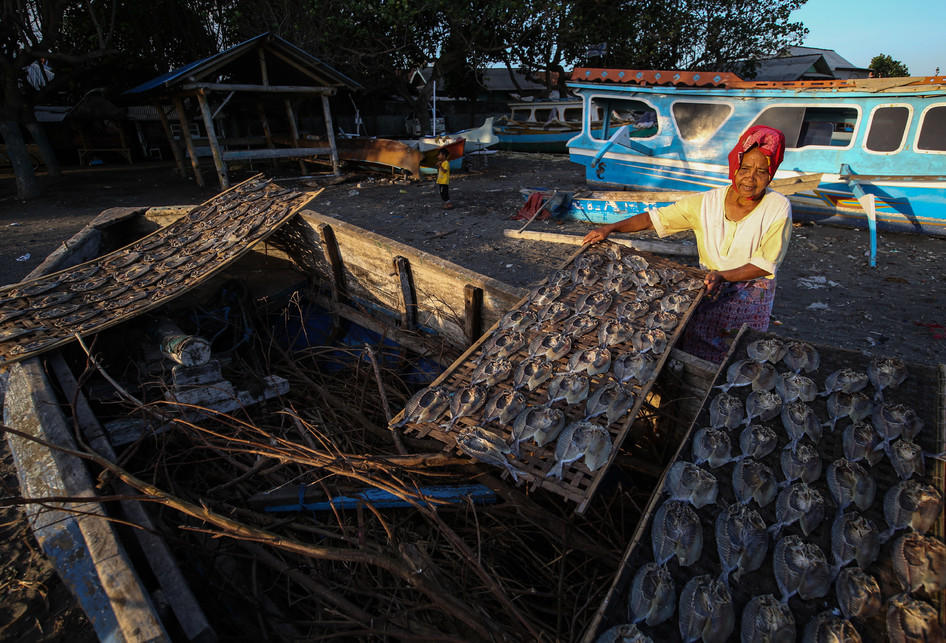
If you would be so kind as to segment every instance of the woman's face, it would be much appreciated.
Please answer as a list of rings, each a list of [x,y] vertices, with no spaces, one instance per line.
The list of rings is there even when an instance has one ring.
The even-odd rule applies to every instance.
[[[742,161],[735,174],[734,181],[734,186],[740,196],[754,200],[760,198],[771,180],[768,167],[768,159],[757,147],[743,155]]]

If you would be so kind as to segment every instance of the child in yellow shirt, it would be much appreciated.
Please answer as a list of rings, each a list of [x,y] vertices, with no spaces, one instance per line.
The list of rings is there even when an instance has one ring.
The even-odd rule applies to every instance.
[[[442,148],[438,153],[437,176],[437,183],[441,198],[444,202],[443,209],[447,210],[453,208],[449,195],[450,168],[448,158],[448,154],[447,150]]]

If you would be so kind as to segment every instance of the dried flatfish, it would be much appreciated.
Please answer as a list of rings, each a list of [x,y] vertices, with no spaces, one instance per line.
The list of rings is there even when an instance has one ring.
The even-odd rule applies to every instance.
[[[579,421],[566,426],[558,437],[555,450],[555,462],[545,477],[562,479],[564,474],[564,467],[582,458],[586,467],[593,472],[605,464],[610,456],[612,444],[610,434],[600,426],[584,421]]]
[[[637,284],[632,274],[614,274],[603,279],[601,283],[604,290],[615,293],[623,293],[637,288]]]
[[[727,432],[711,427],[704,427],[694,434],[691,445],[694,463],[700,465],[705,463],[714,468],[727,464],[733,460],[731,441]]]
[[[907,440],[902,439],[898,439],[891,444],[889,450],[889,458],[894,469],[902,480],[909,479],[915,473],[919,476],[923,476],[925,472],[924,452],[920,446]]]
[[[519,457],[519,443],[532,438],[538,446],[543,446],[557,438],[564,426],[565,418],[562,410],[544,406],[528,406],[516,416],[513,426],[512,434],[508,443],[514,456]]]
[[[659,565],[664,565],[675,556],[680,566],[684,567],[689,566],[698,561],[702,553],[703,541],[702,527],[696,512],[689,504],[675,500],[667,500],[658,509],[655,515],[651,532],[652,547],[656,561]]]
[[[678,323],[678,319],[677,315],[671,312],[661,311],[657,311],[647,315],[644,320],[644,324],[646,328],[655,329],[660,329],[666,331],[670,331],[674,329]]]
[[[645,258],[636,254],[633,254],[622,257],[621,261],[630,268],[635,271],[639,270],[643,270],[649,267],[649,264]]]
[[[577,338],[596,330],[599,324],[599,319],[591,314],[579,314],[572,317],[565,322],[563,330],[563,334]]]
[[[676,291],[693,291],[702,289],[705,285],[703,280],[695,277],[688,277],[673,285]]]
[[[925,602],[907,595],[900,595],[894,596],[888,601],[886,613],[887,635],[889,643],[915,643],[939,641],[944,641],[944,634],[939,622],[939,614],[934,607]]]
[[[514,376],[514,388],[519,389],[525,387],[533,391],[550,378],[553,372],[553,364],[542,357],[531,357],[520,362],[515,371]]]
[[[634,349],[642,353],[649,351],[656,355],[661,355],[666,350],[668,339],[665,331],[658,328],[640,330],[634,334],[631,341]]]
[[[866,570],[868,566],[877,559],[880,546],[879,533],[873,522],[857,512],[837,513],[832,526],[832,551],[835,561],[835,568],[840,569],[852,561],[856,561],[859,567]]]
[[[633,272],[627,265],[621,262],[619,258],[617,260],[613,260],[601,265],[600,270],[606,277],[610,277],[624,275]]]
[[[524,396],[516,390],[506,389],[495,394],[487,402],[481,419],[481,423],[486,423],[498,420],[500,424],[507,425],[526,407],[526,400]]]
[[[610,381],[591,394],[586,402],[585,421],[604,414],[610,426],[633,407],[635,403],[635,396],[631,388],[614,381]]]
[[[141,257],[141,253],[133,251],[125,252],[118,251],[120,253],[116,256],[103,262],[104,267],[112,270],[116,270],[130,265],[136,261]],[[172,241],[173,237],[168,240]]]
[[[482,408],[487,400],[488,390],[485,386],[478,384],[470,384],[460,388],[451,396],[450,407],[451,419],[446,423],[442,425],[445,431],[449,432],[461,417],[467,417],[471,416]]]
[[[808,536],[822,523],[825,517],[825,500],[819,491],[804,482],[797,482],[781,490],[776,501],[776,518],[777,522],[769,527],[768,531],[777,536],[782,528],[798,522],[804,535]]]
[[[795,401],[783,405],[781,412],[782,423],[790,439],[789,444],[784,448],[795,450],[800,439],[806,435],[816,444],[821,440],[823,429],[813,409],[803,402]]]
[[[572,340],[568,335],[557,333],[551,333],[549,334],[541,334],[535,337],[531,342],[529,346],[529,355],[532,357],[540,357],[553,362],[571,351],[572,347]]]
[[[645,287],[654,286],[660,283],[661,279],[659,273],[654,269],[650,268],[646,268],[632,272],[634,279],[640,287]]]
[[[81,305],[79,304],[68,304],[39,310],[34,314],[34,318],[40,320],[46,320],[64,317],[73,313],[80,309]]]
[[[715,525],[716,545],[722,569],[720,578],[728,587],[730,573],[737,582],[743,574],[758,569],[764,561],[768,548],[768,539],[765,523],[758,512],[740,503],[734,503],[718,514]]]
[[[765,425],[747,425],[740,434],[740,446],[742,454],[742,458],[747,457],[759,460],[771,453],[777,446],[778,440],[776,432],[771,428]]]
[[[579,373],[571,373],[553,377],[549,385],[549,390],[548,405],[564,399],[569,404],[575,404],[586,399],[589,393],[590,381],[587,376]]]
[[[599,291],[589,293],[579,296],[576,302],[575,307],[576,314],[589,314],[600,317],[605,315],[613,302],[613,297],[609,292],[603,291]]]
[[[169,245],[180,248],[191,244],[199,239],[201,235],[200,231],[191,234],[173,235],[168,237],[167,242]],[[119,266],[111,266],[106,263],[106,267],[114,268]]]
[[[828,592],[833,578],[832,571],[822,550],[815,544],[806,542],[798,535],[790,535],[782,538],[777,542],[774,551],[772,561],[775,578],[782,595],[782,602],[787,603],[790,598],[796,594],[804,600],[821,597]]]
[[[796,628],[794,619],[790,607],[777,600],[772,594],[755,595],[745,606],[741,620],[741,643],[752,643],[756,642],[771,643],[796,643]]]
[[[420,390],[413,395],[407,403],[401,420],[391,426],[395,428],[409,423],[415,423],[434,422],[450,407],[451,399],[449,391],[445,388],[438,386],[431,386]]]
[[[477,361],[481,361],[485,358],[497,359],[511,356],[526,344],[526,336],[520,331],[508,330],[496,334],[483,344],[483,349]]]
[[[21,286],[13,290],[8,291],[4,294],[10,299],[35,296],[49,291],[59,286],[62,278],[46,278],[37,282]]]
[[[574,260],[574,265],[578,267],[589,267],[597,269],[605,263],[605,259],[602,255],[595,253],[585,253]]]
[[[13,309],[11,310],[0,311],[0,324],[7,323],[5,322],[11,321],[20,317],[26,313],[29,309]]]
[[[148,301],[144,301],[147,297],[149,293],[146,291],[132,291],[132,292],[110,299],[104,302],[104,306],[108,309],[129,308],[133,309],[149,303]],[[131,306],[136,303],[139,305]]]
[[[827,396],[834,392],[841,391],[847,393],[855,393],[865,388],[868,383],[868,377],[866,373],[855,371],[853,369],[845,367],[838,370],[832,373],[826,378],[825,383],[826,390],[819,395]]]
[[[913,592],[921,588],[930,594],[946,587],[946,544],[937,538],[913,532],[908,532],[895,541],[891,554],[894,572],[906,592]]]
[[[843,615],[848,619],[856,618],[863,621],[871,617],[881,609],[883,601],[880,587],[878,581],[872,576],[859,567],[847,567],[840,571],[835,582],[835,590],[839,607]]]
[[[631,623],[614,626],[604,631],[595,641],[595,643],[653,643],[653,639],[641,632],[635,624]]]
[[[507,358],[499,358],[481,363],[473,372],[471,376],[471,384],[485,383],[486,387],[491,387],[509,377],[512,371],[512,364]]]
[[[615,376],[619,381],[624,382],[634,379],[640,382],[649,381],[655,372],[657,363],[651,356],[637,352],[621,354],[612,360],[612,370]]]
[[[809,484],[815,482],[821,477],[822,469],[822,463],[820,455],[815,447],[807,444],[799,444],[793,449],[782,449],[780,456],[780,463],[785,480],[783,481],[782,487],[799,479]]]
[[[578,286],[592,287],[600,278],[600,274],[594,267],[586,266],[578,266],[574,268],[571,277],[573,283]]]
[[[115,271],[115,277],[120,281],[133,281],[146,274],[152,270],[152,266],[149,264],[141,263],[133,266],[127,270],[123,271]]]
[[[813,381],[806,376],[796,373],[779,374],[775,384],[775,391],[783,400],[786,403],[798,400],[805,402],[809,402],[814,401],[817,397],[817,387]]]
[[[618,318],[624,320],[632,320],[640,318],[647,314],[651,307],[645,302],[634,300],[627,300],[621,302],[617,307],[615,313]]]
[[[871,425],[864,422],[860,422],[849,425],[844,431],[842,437],[842,446],[845,458],[854,463],[865,459],[871,466],[883,458],[882,442]]]
[[[171,247],[166,247],[155,251],[143,254],[143,257],[146,262],[152,264],[159,264],[164,260],[175,254],[178,250]],[[212,243],[212,241],[208,241],[208,243]]]
[[[746,417],[743,424],[749,425],[753,419],[758,418],[762,421],[767,421],[779,415],[782,407],[782,400],[776,393],[764,390],[755,390],[748,395],[746,401]]]
[[[862,392],[848,393],[841,391],[836,391],[829,395],[827,401],[827,408],[830,419],[824,425],[833,431],[837,420],[848,416],[853,422],[859,422],[871,414],[873,407],[869,397]]]
[[[536,312],[530,309],[516,309],[508,313],[501,318],[499,325],[499,329],[507,331],[521,331],[529,328],[537,323],[538,319]]]
[[[96,309],[85,309],[73,314],[68,315],[57,320],[59,324],[75,325],[80,324],[98,315],[100,311]]]
[[[175,269],[189,263],[192,259],[190,255],[182,254],[175,257],[171,257],[163,262],[161,267],[164,269]]]
[[[533,289],[528,296],[528,303],[537,307],[541,307],[555,300],[561,295],[562,291],[561,286],[541,285]]]
[[[884,497],[883,510],[889,528],[882,534],[881,539],[886,542],[896,530],[908,528],[924,535],[933,526],[943,511],[943,498],[941,492],[934,486],[914,480],[902,481],[888,489]]]
[[[663,311],[675,313],[685,313],[689,308],[693,298],[688,295],[674,292],[676,293],[671,293],[660,299],[659,303],[660,307]]]
[[[60,278],[61,282],[70,283],[84,281],[95,275],[100,270],[100,266],[96,264],[92,264],[86,266],[80,267],[70,272],[63,274]]]
[[[633,578],[628,603],[628,610],[630,618],[633,623],[645,622],[650,627],[656,626],[670,618],[676,609],[676,599],[675,586],[670,573],[665,567],[652,562],[640,567]]]
[[[911,439],[920,433],[924,424],[912,409],[902,404],[882,404],[875,407],[871,415],[871,421],[874,428],[883,441],[883,449],[887,449],[891,441],[901,436]]]
[[[697,508],[701,508],[709,504],[715,504],[718,491],[718,485],[715,476],[693,463],[685,461],[677,461],[668,470],[666,478],[666,489],[671,499],[687,502]]]
[[[673,285],[682,280],[686,277],[686,273],[678,268],[670,267],[657,268],[657,272],[660,278],[661,282],[667,285]]]
[[[831,463],[828,467],[826,477],[828,488],[839,511],[843,511],[853,503],[862,511],[866,511],[872,504],[876,490],[876,483],[873,478],[860,464],[851,462],[844,458],[839,458]]]
[[[55,307],[67,303],[75,297],[74,293],[64,292],[60,292],[40,298],[32,302],[32,308],[38,308]]]
[[[875,399],[883,401],[883,391],[888,388],[895,388],[903,382],[908,375],[908,370],[904,361],[898,358],[888,357],[874,357],[869,363],[867,371],[868,378],[875,388]]]
[[[567,318],[573,314],[572,308],[563,302],[556,301],[545,305],[539,311],[537,316],[540,323],[546,323],[555,324]]]
[[[599,326],[598,333],[598,344],[605,348],[631,341],[636,329],[631,322],[620,319],[607,319]]]
[[[589,375],[594,375],[606,372],[611,368],[611,352],[605,348],[595,347],[574,352],[568,362],[568,373],[580,373],[585,372]]]
[[[746,350],[749,359],[755,361],[776,364],[784,357],[786,350],[785,345],[783,341],[775,338],[762,338],[754,341],[747,345]]]
[[[652,286],[642,286],[638,288],[636,296],[639,301],[644,302],[653,302],[665,296],[666,292],[663,288]]]
[[[508,461],[505,454],[509,452],[509,447],[497,435],[475,425],[461,429],[457,434],[456,439],[458,448],[468,455],[482,462],[505,468],[509,473],[514,481],[518,482],[518,474],[522,472],[518,470]]]
[[[547,279],[547,284],[554,286],[564,286],[571,280],[573,271],[562,269],[552,271]]]
[[[820,356],[818,352],[814,347],[807,343],[793,340],[785,343],[785,353],[782,359],[791,371],[798,373],[802,371],[809,372],[816,371],[820,365]]]
[[[745,416],[745,409],[741,400],[736,396],[726,393],[722,393],[714,398],[709,405],[710,425],[715,428],[724,428],[733,429],[743,423]]]
[[[759,507],[764,507],[775,499],[778,490],[774,473],[766,464],[747,458],[738,462],[733,469],[732,478],[734,492],[738,500],[743,504],[747,504],[754,499]]]
[[[861,643],[862,639],[860,634],[851,622],[831,611],[823,611],[810,620],[805,629],[803,636],[803,643]]]
[[[681,593],[679,603],[679,631],[684,642],[691,642],[701,639],[705,643],[724,643],[735,628],[735,614],[731,595],[724,584],[708,575],[701,575],[689,579]]]

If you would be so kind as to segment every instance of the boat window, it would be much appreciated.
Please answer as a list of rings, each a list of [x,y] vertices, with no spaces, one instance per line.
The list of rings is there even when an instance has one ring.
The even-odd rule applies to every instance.
[[[873,112],[865,142],[866,149],[876,152],[896,152],[902,147],[909,121],[909,109],[905,106],[889,106],[876,108]]]
[[[933,107],[925,111],[920,127],[919,134],[917,141],[917,149],[924,151],[946,152],[946,105]]]
[[[756,118],[752,125],[764,125],[779,129],[783,132],[786,138],[786,148],[795,149],[810,146],[824,146],[849,147],[858,116],[857,110],[852,107],[811,107],[779,106],[766,109]]]
[[[531,118],[531,108],[513,108],[511,114],[512,120],[520,122],[528,122]]]
[[[672,106],[671,111],[682,139],[688,141],[703,141],[709,139],[732,113],[733,109],[731,105],[715,103],[695,103],[675,102]]]
[[[535,108],[535,122],[540,123],[546,124],[551,122],[554,118],[554,111],[550,108]]]
[[[570,123],[580,123],[582,116],[582,107],[570,107],[563,110],[563,114],[565,122]]]
[[[630,137],[635,138],[648,138],[657,134],[658,130],[657,114],[652,106],[640,100],[600,97],[592,99],[591,106],[600,116],[601,128],[596,124],[592,132],[593,137],[604,140],[608,139],[620,127],[627,125]]]

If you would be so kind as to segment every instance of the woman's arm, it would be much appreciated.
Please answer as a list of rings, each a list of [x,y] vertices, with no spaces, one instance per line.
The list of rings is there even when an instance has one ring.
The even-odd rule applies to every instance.
[[[704,279],[707,295],[713,292],[724,282],[731,282],[746,281],[762,277],[769,276],[773,274],[751,263],[748,263],[740,267],[732,269],[720,271],[715,270],[708,272]]]
[[[617,232],[635,232],[654,228],[649,212],[645,212],[611,224],[607,224],[593,230],[586,235],[583,240],[583,244],[595,243],[603,241],[612,233]]]

